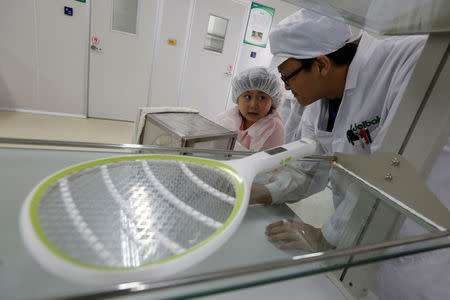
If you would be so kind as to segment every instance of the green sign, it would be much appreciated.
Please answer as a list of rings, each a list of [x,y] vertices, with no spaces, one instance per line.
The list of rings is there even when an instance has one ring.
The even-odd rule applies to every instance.
[[[252,2],[245,36],[244,39],[244,43],[262,47],[265,48],[266,46],[272,22],[275,9],[270,7],[265,6],[254,2]]]

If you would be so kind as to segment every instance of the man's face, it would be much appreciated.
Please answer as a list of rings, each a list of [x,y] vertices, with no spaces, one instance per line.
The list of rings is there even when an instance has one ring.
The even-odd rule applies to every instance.
[[[310,70],[302,69],[298,72],[298,71],[302,66],[301,62],[293,58],[289,58],[277,67],[281,75],[281,76],[285,78],[285,89],[291,91],[300,105],[307,106],[324,97],[325,93],[324,89],[322,87],[324,80],[317,65],[316,60],[313,64]]]

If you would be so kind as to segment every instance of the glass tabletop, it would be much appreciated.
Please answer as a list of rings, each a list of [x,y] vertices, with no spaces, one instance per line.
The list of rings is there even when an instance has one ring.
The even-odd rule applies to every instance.
[[[346,0],[284,0],[298,6],[311,9],[328,16],[346,20],[350,24],[378,34],[394,35],[403,34],[419,34],[450,31],[450,5],[449,1],[443,0],[366,0],[362,1]]]
[[[335,208],[333,216],[322,225],[333,222],[333,218],[341,207],[331,195],[340,194],[343,187],[350,201],[345,224],[341,229],[334,248],[314,252],[298,249],[281,250],[268,240],[264,232],[268,224],[282,220],[302,221],[300,217],[286,205],[250,205],[243,220],[238,229],[222,247],[196,265],[174,275],[157,281],[124,282],[114,286],[88,286],[67,281],[44,270],[32,257],[23,244],[19,228],[19,211],[28,193],[44,178],[62,169],[84,162],[121,155],[136,154],[136,146],[121,146],[123,153],[111,152],[112,147],[90,148],[85,144],[78,144],[83,150],[74,148],[75,144],[70,145],[73,149],[38,149],[35,142],[33,148],[15,147],[0,147],[0,188],[3,192],[0,214],[0,286],[0,299],[47,299],[92,297],[101,298],[125,295],[134,299],[149,297],[160,299],[205,295],[338,270],[353,266],[450,247],[449,232],[423,222],[422,216],[414,214],[406,215],[391,205],[389,197],[375,192],[373,188],[350,176],[341,172],[338,167],[330,163],[330,158],[309,157],[291,165],[295,172],[312,164],[336,177],[325,184],[322,189],[313,195],[325,202],[332,203]],[[393,220],[402,215],[409,230],[394,235],[387,228],[370,235],[371,228],[368,224],[377,217],[373,212],[374,206],[388,220]],[[233,155],[229,152],[223,153],[196,149],[196,155],[229,160]],[[148,153],[177,152],[181,149],[142,147],[137,150]],[[259,184],[268,178],[261,176]],[[237,153],[239,157],[247,154]]]

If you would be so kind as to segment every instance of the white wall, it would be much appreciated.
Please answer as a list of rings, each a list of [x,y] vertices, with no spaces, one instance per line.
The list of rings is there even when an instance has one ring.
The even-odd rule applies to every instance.
[[[40,0],[36,0],[37,30],[38,82],[38,104],[34,109],[78,115],[85,115],[86,111],[85,107],[86,99],[87,77],[86,79],[89,41],[89,10],[87,5],[76,1]],[[64,6],[72,7],[74,12],[72,17],[63,14]]]
[[[256,66],[269,66],[272,56],[270,52],[270,47],[269,42],[266,48],[264,48],[248,44],[243,43],[240,54],[240,58],[237,65],[235,72],[239,72],[248,68]],[[273,21],[271,26],[278,24],[281,20],[285,18],[299,9],[298,7],[280,0],[261,0],[255,2],[275,9]],[[255,58],[250,57],[252,51],[257,53]]]
[[[165,0],[164,4],[159,40],[156,51],[155,60],[153,63],[152,78],[148,106],[178,106],[179,86],[181,78],[188,34],[190,23],[189,16],[194,0]],[[246,44],[242,42],[238,60],[233,72],[235,74],[251,66],[268,66],[271,60],[270,47],[263,48]],[[280,0],[265,0],[258,3],[274,8],[275,12],[272,26],[297,10],[298,7]],[[177,45],[170,45],[167,39],[173,39],[177,40]],[[237,1],[248,7],[251,5],[251,1]],[[256,58],[249,57],[252,50],[257,53]]]
[[[181,78],[182,66],[187,45],[187,36],[189,28],[189,13],[194,0],[165,0],[163,6],[159,36],[159,40],[156,49],[153,64],[149,100],[148,106],[178,106],[179,86]],[[176,45],[169,44],[168,39],[176,40]]]
[[[0,1],[0,110],[14,110],[78,116],[85,116],[87,108],[87,87],[89,44],[89,0],[84,3],[71,0],[13,0],[15,1]],[[189,16],[195,0],[152,0],[162,3],[159,17],[161,21],[158,33],[159,37],[155,48],[152,65],[152,77],[149,89],[148,105],[157,106],[177,106],[190,22]],[[262,48],[242,43],[238,61],[234,73],[252,66],[269,64],[271,58],[269,48]],[[299,8],[279,0],[265,0],[258,3],[275,8],[275,13],[272,26]],[[75,12],[72,18],[63,14],[64,6],[71,6]],[[252,1],[234,0],[249,6]],[[177,40],[177,45],[169,45],[168,39]],[[250,58],[250,51],[256,51],[256,58]]]
[[[1,1],[0,6],[0,109],[35,111],[80,116],[85,115],[86,94],[87,88],[86,84],[89,31],[89,12],[88,5],[77,1],[43,0],[19,0],[17,1]],[[64,6],[71,6],[75,12],[72,17],[64,15]]]
[[[32,106],[37,94],[37,69],[36,65],[37,63],[35,25],[35,12],[34,1],[24,0],[18,0],[14,1],[0,1],[0,108],[28,107]]]

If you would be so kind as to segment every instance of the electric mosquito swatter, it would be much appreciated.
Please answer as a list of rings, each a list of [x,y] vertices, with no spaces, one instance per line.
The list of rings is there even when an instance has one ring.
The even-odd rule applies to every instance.
[[[97,285],[116,284],[125,282],[157,280],[176,273],[204,259],[226,242],[238,227],[247,209],[253,177],[258,173],[272,170],[283,165],[293,158],[297,158],[313,154],[317,146],[315,141],[305,138],[298,141],[251,155],[241,159],[225,161],[174,155],[146,155],[122,156],[83,163],[58,172],[46,178],[31,191],[21,209],[20,226],[24,243],[33,257],[47,270],[70,281]]]

